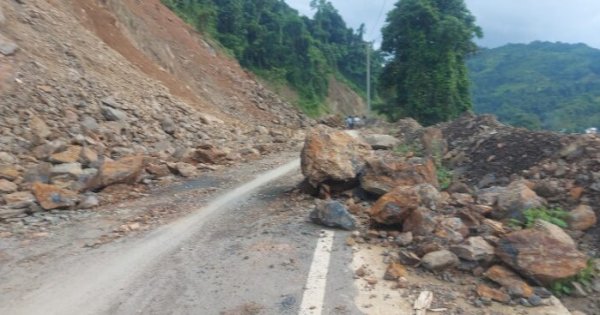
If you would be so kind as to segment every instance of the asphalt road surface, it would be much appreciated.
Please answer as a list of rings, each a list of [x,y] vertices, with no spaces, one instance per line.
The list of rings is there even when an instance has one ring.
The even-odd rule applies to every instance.
[[[264,173],[258,174],[251,180],[210,197],[204,202],[199,202],[188,215],[151,231],[136,234],[97,248],[72,250],[64,247],[61,254],[37,257],[35,264],[19,264],[0,267],[0,314],[241,314],[361,314],[354,305],[355,292],[350,265],[352,250],[343,243],[349,234],[341,231],[327,231],[306,221],[309,209],[296,207],[286,196],[301,180],[298,159]]]

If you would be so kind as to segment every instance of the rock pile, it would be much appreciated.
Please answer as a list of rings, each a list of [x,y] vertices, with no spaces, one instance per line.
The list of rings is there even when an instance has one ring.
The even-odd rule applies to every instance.
[[[571,283],[577,276],[589,271],[590,263],[598,254],[598,248],[586,238],[597,229],[596,187],[595,174],[600,171],[600,138],[587,136],[565,136],[525,131],[501,125],[488,116],[478,117],[464,117],[448,124],[423,128],[410,121],[401,121],[396,135],[400,145],[393,150],[372,147],[372,151],[359,150],[352,152],[336,149],[323,152],[322,148],[349,148],[348,142],[363,143],[359,135],[352,138],[343,136],[343,132],[320,127],[307,138],[302,157],[302,165],[313,165],[318,161],[327,161],[322,168],[304,168],[304,174],[312,185],[336,185],[328,179],[339,178],[339,165],[345,165],[344,181],[355,185],[341,189],[327,188],[332,194],[320,197],[330,197],[344,203],[363,225],[353,234],[355,243],[367,242],[398,248],[391,263],[420,267],[441,275],[467,271],[480,278],[473,295],[473,304],[493,300],[504,303],[518,302],[530,306],[540,305],[551,295],[541,287],[552,287],[558,283],[570,286],[579,286],[583,291],[594,292],[588,281]],[[451,183],[443,188],[440,184],[448,170],[452,169]],[[568,211],[555,210],[560,207]]]
[[[258,158],[263,155],[286,149],[296,144],[298,129],[310,123],[308,119],[245,73],[233,90],[229,87],[203,88],[203,101],[188,90],[183,97],[177,88],[185,85],[184,80],[168,87],[159,78],[171,76],[163,69],[158,78],[146,71],[159,66],[142,62],[149,61],[139,50],[132,56],[111,48],[109,44],[137,46],[130,43],[108,43],[86,28],[86,23],[77,18],[84,10],[73,10],[70,3],[51,3],[36,0],[23,2],[1,2],[0,22],[0,222],[16,222],[36,212],[68,208],[91,207],[106,199],[94,194],[102,191],[107,194],[107,187],[155,182],[171,176],[193,177],[205,170]],[[226,76],[239,78],[244,72],[230,60],[222,60],[215,56],[212,61],[231,65]],[[235,97],[249,101],[230,102]]]

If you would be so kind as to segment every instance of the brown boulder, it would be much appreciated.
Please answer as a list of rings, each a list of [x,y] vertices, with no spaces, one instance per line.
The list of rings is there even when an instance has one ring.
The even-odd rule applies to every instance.
[[[360,171],[364,168],[365,161],[371,154],[370,146],[366,143],[358,138],[344,131],[338,131],[321,125],[311,130],[307,135],[304,146],[301,153],[301,166],[303,174],[311,185],[315,187],[322,183],[330,181],[337,182],[345,182],[355,180]]]
[[[365,167],[360,177],[361,187],[367,191],[378,195],[382,195],[390,191],[397,186],[410,186],[419,184],[428,183],[436,187],[438,186],[435,164],[432,159],[415,159],[407,161],[404,158],[392,155],[388,155],[383,157],[375,157],[367,159]]]
[[[550,233],[545,229],[536,227],[514,232],[507,235],[499,241],[496,251],[497,256],[505,263],[525,276],[533,278],[545,284],[549,284],[555,281],[575,276],[579,272],[587,266],[587,261],[588,257],[584,254],[578,251],[574,245],[570,244]]]
[[[545,200],[537,195],[527,184],[525,181],[516,181],[507,186],[498,196],[497,210],[491,214],[496,218],[503,218],[508,217],[519,218],[522,212],[528,209],[541,207],[545,205]]]
[[[484,276],[493,281],[501,285],[506,288],[510,295],[514,296],[527,298],[531,297],[534,293],[533,288],[528,285],[522,278],[512,271],[504,267],[499,265],[495,265],[488,269],[484,274]]]
[[[136,182],[144,169],[144,160],[142,156],[134,156],[120,159],[116,161],[105,161],[100,168],[98,173],[95,177],[91,179],[86,188],[92,190],[100,189],[115,184],[132,184]]]
[[[436,203],[436,194],[431,191],[438,192],[435,188],[428,184],[423,184],[416,186],[400,186],[393,189],[393,190],[379,198],[369,211],[372,218],[379,223],[386,224],[400,224],[415,210],[421,206],[426,206]],[[439,192],[437,195],[439,199]]]
[[[53,185],[43,184],[39,182],[35,182],[32,187],[32,191],[36,199],[43,209],[48,210],[63,208],[69,208],[75,206],[77,202],[77,193],[69,190],[59,188]]]
[[[49,160],[52,162],[57,163],[74,163],[79,161],[82,150],[82,146],[68,146],[64,151],[57,153],[51,155]]]
[[[596,225],[597,221],[596,215],[594,211],[590,206],[584,205],[580,205],[575,209],[570,212],[567,220],[569,225],[569,229],[575,230],[584,231]]]

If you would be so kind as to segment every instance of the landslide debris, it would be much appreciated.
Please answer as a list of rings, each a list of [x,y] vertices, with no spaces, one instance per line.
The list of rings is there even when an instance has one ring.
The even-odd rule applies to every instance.
[[[176,175],[187,178],[199,176],[204,172],[251,160],[295,146],[301,137],[301,128],[312,122],[258,82],[232,59],[228,57],[191,29],[157,0],[145,1],[63,1],[26,0],[0,2],[0,234],[11,235],[12,227],[27,225],[28,217],[61,209],[89,208],[139,194],[148,186],[171,181]]]
[[[347,206],[359,224],[348,244],[375,244],[387,248],[385,262],[403,265],[411,272],[422,274],[431,273],[444,281],[463,284],[461,291],[472,306],[480,307],[495,302],[532,307],[553,303],[549,290],[562,297],[570,308],[593,313],[599,309],[600,285],[600,238],[597,216],[600,211],[600,137],[593,135],[571,135],[530,131],[500,124],[491,116],[476,116],[466,115],[454,121],[426,128],[409,119],[400,121],[394,125],[381,125],[358,131],[350,131],[359,142],[385,130],[398,139],[400,144],[388,150],[373,147],[365,162],[355,163],[354,178],[345,178],[345,183],[337,188],[333,182],[315,181],[317,196],[332,199]],[[325,157],[307,140],[302,157],[304,165]],[[397,282],[397,288],[422,289],[422,284],[408,282],[406,277],[387,277]],[[345,132],[320,128],[319,137],[332,140],[331,147],[345,143],[330,135]],[[351,156],[339,150],[332,150],[326,155],[328,161],[352,161]],[[336,167],[320,169],[319,179],[336,175]],[[572,293],[585,299],[585,303],[573,302],[565,293]],[[323,185],[329,194],[317,194],[323,191]],[[304,172],[308,179],[313,173]]]

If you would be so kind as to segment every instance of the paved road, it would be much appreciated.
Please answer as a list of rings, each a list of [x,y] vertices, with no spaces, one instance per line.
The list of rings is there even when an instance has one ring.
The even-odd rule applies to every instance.
[[[0,314],[260,314],[361,314],[354,306],[354,290],[350,268],[351,250],[343,244],[348,233],[335,231],[331,248],[331,260],[328,265],[323,307],[313,300],[300,310],[317,243],[321,240],[322,228],[306,222],[309,209],[300,209],[286,195],[301,179],[297,160],[260,175],[256,179],[216,197],[187,216],[151,232],[108,244],[80,255],[69,255],[47,262],[47,272],[40,272],[26,283],[8,288],[20,293],[18,298],[0,297]]]

